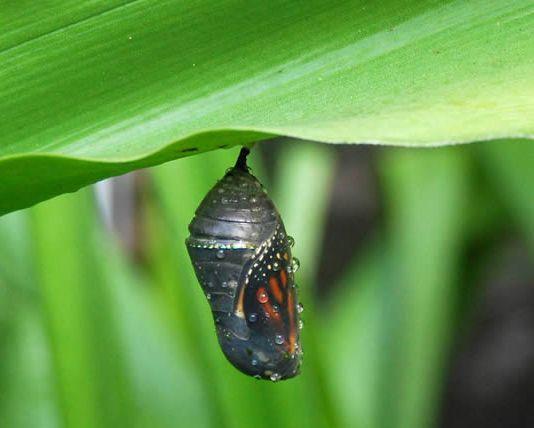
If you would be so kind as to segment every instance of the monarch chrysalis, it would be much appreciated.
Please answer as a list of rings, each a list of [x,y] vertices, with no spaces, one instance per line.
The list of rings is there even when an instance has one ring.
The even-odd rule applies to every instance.
[[[227,359],[239,370],[249,375],[275,381],[293,377],[298,374],[302,356],[300,344],[300,313],[303,307],[298,303],[294,275],[299,265],[298,260],[290,255],[294,240],[287,235],[280,215],[259,181],[250,172],[245,160],[250,150],[243,148],[234,167],[228,170],[224,176],[209,192],[200,204],[189,227],[190,235],[186,243],[196,274],[212,310],[219,343]]]

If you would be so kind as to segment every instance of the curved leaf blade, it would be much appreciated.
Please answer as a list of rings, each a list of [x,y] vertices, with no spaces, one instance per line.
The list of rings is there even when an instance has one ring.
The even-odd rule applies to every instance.
[[[334,1],[217,2],[202,0],[180,2],[173,0],[96,1],[79,5],[70,0],[55,0],[49,6],[28,2],[28,8],[5,7],[0,22],[7,30],[0,38],[0,183],[1,214],[112,175],[183,156],[191,149],[209,150],[220,146],[219,138],[233,134],[225,144],[233,145],[271,135],[285,135],[327,142],[367,142],[401,145],[433,145],[509,137],[532,137],[534,102],[534,43],[534,6],[527,0],[501,1],[387,1],[378,3]],[[59,166],[55,156],[79,169],[76,175]],[[43,166],[38,175],[30,168],[36,154]],[[17,194],[25,189],[28,195],[19,199]],[[210,132],[211,141],[201,137]]]

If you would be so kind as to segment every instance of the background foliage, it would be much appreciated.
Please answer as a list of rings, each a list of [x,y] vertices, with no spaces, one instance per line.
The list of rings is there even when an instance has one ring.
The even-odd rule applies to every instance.
[[[382,218],[332,284],[317,284],[317,270],[329,257],[322,251],[337,159],[334,147],[301,142],[266,146],[278,153],[267,174],[258,149],[253,151],[253,168],[274,198],[296,243],[294,251],[303,263],[297,277],[305,307],[303,336],[305,355],[302,376],[276,384],[247,378],[228,365],[218,347],[209,308],[193,274],[184,246],[188,223],[201,197],[235,160],[236,150],[220,150],[157,167],[146,173],[138,213],[140,244],[135,258],[121,250],[113,236],[105,231],[91,189],[56,198],[33,208],[8,215],[0,219],[0,384],[0,425],[8,427],[96,427],[247,426],[372,427],[423,427],[433,425],[438,419],[446,369],[460,314],[470,307],[470,291],[479,283],[476,273],[485,267],[487,260],[466,258],[466,249],[482,237],[492,239],[504,230],[533,245],[532,168],[518,168],[534,155],[530,142],[504,141],[476,145],[428,150],[375,149]],[[491,178],[481,186],[475,173],[478,169]],[[320,285],[329,292],[317,294]]]

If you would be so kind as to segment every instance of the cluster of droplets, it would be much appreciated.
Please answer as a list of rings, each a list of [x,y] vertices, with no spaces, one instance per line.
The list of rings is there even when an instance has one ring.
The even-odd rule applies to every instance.
[[[300,262],[298,258],[292,257],[289,262],[288,266],[286,268],[288,273],[296,273],[300,267]],[[267,293],[264,289],[260,289],[256,295],[256,299],[262,304],[269,302],[269,297]],[[264,375],[274,382],[281,380],[282,375],[276,372],[265,371]],[[284,239],[289,247],[293,247],[295,243],[294,238],[290,236],[285,236],[283,232],[279,232],[278,238]],[[274,343],[277,345],[283,345],[286,339],[282,334],[276,334],[274,338]],[[281,262],[275,261],[267,268],[275,272],[282,269]],[[249,322],[254,323],[258,321],[259,317],[257,313],[250,313],[247,318]],[[298,303],[296,308],[299,315],[302,313],[304,309],[302,304]],[[253,357],[251,360],[251,366],[257,366],[259,361]],[[303,325],[303,321],[299,319],[298,324],[298,329],[302,331]],[[264,251],[271,246],[270,240],[264,243],[265,248]],[[273,303],[273,310],[277,313],[279,310],[279,306]],[[302,355],[302,352],[299,348],[297,343],[298,355]],[[257,250],[256,256],[261,258],[261,253]],[[261,378],[258,374],[256,377]],[[254,267],[258,267],[257,263]],[[293,287],[298,288],[294,284]]]
[[[290,264],[288,267],[288,272],[293,272],[293,273],[297,272],[300,267],[300,261],[296,257],[292,257]]]
[[[194,248],[213,249],[219,249],[224,251],[221,254],[223,259],[225,255],[224,250],[239,249],[251,249],[253,250],[257,248],[255,245],[242,241],[231,242],[225,243],[218,242],[214,239],[198,238],[189,237],[187,241],[187,245]]]
[[[297,257],[292,257],[292,258],[289,265],[287,269],[289,273],[293,272],[293,273],[297,272],[300,267],[300,261]],[[285,238],[288,246],[292,248],[295,244],[295,241],[293,237],[288,235]]]
[[[274,382],[276,382],[280,380],[281,379],[281,375],[278,373],[272,373],[270,376],[270,380]]]
[[[269,377],[269,378],[272,382],[276,382],[282,379],[282,375],[276,372],[265,372],[265,375]],[[252,360],[251,364],[252,363],[254,366],[258,364],[257,360]],[[258,379],[262,379],[260,375],[255,375],[254,378]]]
[[[261,205],[256,205],[266,192],[260,183],[256,180],[252,180],[248,177],[234,175],[235,169],[230,167],[226,172],[225,177],[219,181],[216,187],[217,189],[216,193],[211,200],[211,204],[235,205],[244,202],[248,202],[252,204],[251,211],[257,211],[261,209]],[[247,189],[244,193],[236,188],[237,185],[242,189]]]

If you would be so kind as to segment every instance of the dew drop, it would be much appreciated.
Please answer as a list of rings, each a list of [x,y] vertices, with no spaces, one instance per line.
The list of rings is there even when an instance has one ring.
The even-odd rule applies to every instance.
[[[258,360],[254,359],[252,359],[251,362],[252,366],[257,366],[258,364]]]
[[[207,300],[211,300],[211,295],[212,294],[208,293],[206,295]]]
[[[225,281],[224,280],[221,284],[222,289],[223,288],[227,288],[228,287],[228,283]]]
[[[228,282],[228,286],[231,288],[236,288],[238,284],[237,281],[233,280],[231,280]]]
[[[303,321],[301,320],[299,320],[298,324],[299,330],[302,330],[304,325]]]
[[[300,262],[298,258],[294,257],[293,256],[291,263],[291,268],[292,272],[297,272],[300,267]]]
[[[293,247],[295,243],[295,241],[293,237],[288,235],[287,238],[287,244],[291,247]]]
[[[297,306],[297,310],[299,314],[303,312],[304,310],[304,308],[302,304],[300,303],[298,303]]]
[[[261,303],[267,303],[269,299],[268,295],[263,289],[259,289],[257,293],[257,300]]]
[[[279,305],[275,304],[273,304],[273,311],[275,312],[279,312]]]
[[[283,344],[284,342],[284,337],[282,335],[278,334],[275,337],[275,343],[279,345]]]
[[[251,322],[256,322],[258,319],[258,315],[255,313],[251,313],[250,315],[249,313],[248,320]]]
[[[277,373],[272,373],[270,376],[270,380],[274,382],[276,382],[280,380],[281,379],[281,375]]]
[[[257,202],[257,198],[253,197],[250,199],[251,204],[252,203],[256,203]]]
[[[273,270],[276,271],[280,270],[280,264],[278,262],[274,262],[272,266]]]
[[[225,253],[224,250],[220,249],[216,252],[216,256],[218,259],[222,259],[225,257]]]

